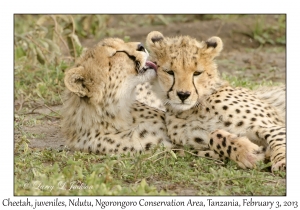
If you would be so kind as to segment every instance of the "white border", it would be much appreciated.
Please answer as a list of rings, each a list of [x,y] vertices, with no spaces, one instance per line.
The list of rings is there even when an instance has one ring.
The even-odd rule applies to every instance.
[[[7,197],[18,201],[20,197],[13,198],[13,109],[13,14],[16,13],[109,13],[137,13],[141,14],[146,13],[217,13],[231,14],[235,13],[239,14],[248,13],[287,13],[287,18],[287,114],[288,160],[287,197],[255,197],[254,199],[263,201],[270,200],[283,202],[285,200],[297,200],[298,196],[299,180],[297,176],[300,171],[297,161],[300,147],[297,132],[299,126],[297,121],[299,113],[297,109],[299,107],[298,91],[299,79],[299,53],[294,51],[299,48],[299,13],[295,1],[286,2],[280,1],[280,5],[275,1],[262,1],[255,0],[242,2],[237,0],[231,1],[165,1],[119,1],[60,1],[55,0],[49,1],[36,1],[28,0],[26,1],[17,1],[9,2],[1,1],[0,5],[1,11],[0,23],[1,29],[0,37],[1,43],[1,58],[2,64],[1,69],[2,79],[0,83],[1,99],[1,107],[0,111],[1,121],[0,127],[1,133],[1,174],[0,185],[1,189],[0,204],[2,207],[2,200]],[[218,201],[223,199],[230,200],[234,199],[242,202],[243,197],[217,197]],[[147,197],[148,200],[169,200],[173,197]],[[119,200],[138,200],[142,197],[120,197]],[[55,197],[39,197],[39,199],[46,200],[53,200]],[[191,197],[195,199],[205,200],[212,197]],[[176,200],[184,199],[187,200],[190,198],[177,196]],[[83,197],[83,199],[94,200],[96,197]],[[67,201],[69,197],[63,197],[59,199]],[[105,197],[106,200],[111,200],[115,197]],[[161,207],[165,209],[171,209],[171,207]],[[34,201],[35,197],[31,197],[30,200]]]

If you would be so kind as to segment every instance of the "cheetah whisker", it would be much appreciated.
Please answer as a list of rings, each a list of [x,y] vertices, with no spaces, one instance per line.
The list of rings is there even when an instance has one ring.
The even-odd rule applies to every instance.
[[[179,145],[197,148],[199,152],[192,155],[220,160],[225,162],[223,158],[228,158],[235,162],[242,168],[254,168],[256,163],[262,159],[270,162],[272,166],[271,171],[286,170],[286,127],[285,123],[286,109],[286,88],[284,84],[276,87],[269,88],[265,87],[254,90],[244,87],[235,87],[222,78],[215,59],[223,49],[223,42],[220,37],[214,36],[206,40],[199,41],[189,36],[166,37],[158,31],[152,31],[147,36],[146,43],[150,52],[158,67],[155,88],[160,89],[155,93],[162,94],[166,107],[163,119],[166,124],[166,130],[172,146]],[[267,146],[270,150],[268,157],[265,156],[259,145]],[[205,143],[210,147],[209,152],[201,150],[198,145]],[[159,90],[168,90],[165,93]],[[178,148],[185,149],[183,146]]]
[[[199,106],[203,106],[201,102],[198,100],[194,106],[195,107],[199,108]]]
[[[168,100],[164,102],[165,107],[166,105],[170,105],[170,101]]]

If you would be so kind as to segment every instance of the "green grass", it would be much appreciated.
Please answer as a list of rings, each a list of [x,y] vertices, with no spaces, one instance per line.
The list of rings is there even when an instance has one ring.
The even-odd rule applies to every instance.
[[[36,149],[29,149],[27,140],[24,139],[16,144],[15,155],[15,168],[14,172],[15,180],[15,195],[173,195],[187,191],[187,194],[191,193],[195,195],[285,195],[286,191],[284,179],[285,174],[281,172],[275,175],[268,172],[269,166],[262,163],[252,170],[245,170],[239,169],[235,163],[229,162],[225,164],[202,158],[196,157],[188,153],[183,157],[176,155],[175,153],[163,150],[159,150],[153,155],[143,155],[131,156],[127,155],[115,156],[102,156],[78,152],[71,152],[66,149],[59,150],[45,149],[40,150]]]
[[[251,80],[251,79],[240,76],[235,76],[225,73],[223,73],[222,76],[222,78],[230,83],[230,85],[234,86],[235,87],[243,87],[248,88],[252,90],[253,90],[259,87],[264,86],[276,86],[281,84],[282,83],[278,83],[270,81],[271,80],[265,81],[267,80],[259,81]]]
[[[119,24],[125,26],[131,22],[144,26],[153,25],[166,25],[173,22],[185,22],[219,18],[226,21],[240,16],[178,15],[139,15],[125,16],[95,15],[57,15],[53,16],[37,15],[15,15],[15,38],[14,47],[15,51],[14,82],[15,111],[14,122],[15,134],[14,157],[14,195],[171,195],[182,194],[205,195],[286,195],[285,172],[271,173],[268,164],[260,163],[254,170],[242,170],[235,163],[230,161],[223,163],[197,157],[188,153],[183,157],[176,153],[160,149],[156,151],[155,155],[140,155],[102,156],[77,152],[72,152],[65,148],[55,150],[47,148],[41,149],[30,147],[30,140],[36,138],[45,138],[44,134],[34,133],[27,129],[45,125],[45,123],[60,119],[60,113],[52,110],[52,105],[62,105],[61,94],[64,89],[63,78],[65,69],[72,65],[83,50],[80,41],[89,38],[99,39],[105,36],[115,35],[129,39],[122,31],[115,28],[109,28],[109,23],[116,18],[122,19]],[[224,78],[230,81],[233,86],[242,86],[255,89],[258,85],[277,85],[269,81],[257,82],[239,77],[223,74]],[[42,114],[35,111],[39,106],[49,109],[51,114]],[[70,189],[71,186],[76,187],[82,189]]]
[[[266,15],[259,15],[255,17],[256,19],[255,23],[252,27],[252,28],[251,32],[246,34],[261,45],[269,44],[273,45],[277,44],[281,44],[285,45],[286,43],[286,16],[284,15],[278,15],[276,18],[276,24],[272,25],[266,24]]]
[[[244,21],[240,18],[251,16],[256,20],[250,27],[250,31],[243,34],[249,37],[254,41],[262,45],[286,45],[286,15],[280,14],[271,16],[275,19],[274,24],[266,24],[266,18],[268,18],[268,15],[248,15],[234,14],[230,15],[226,14],[209,14],[205,15],[198,15],[199,20],[213,20],[217,19],[223,21],[223,23],[229,22],[240,21]],[[236,32],[238,32],[238,28],[237,30]]]

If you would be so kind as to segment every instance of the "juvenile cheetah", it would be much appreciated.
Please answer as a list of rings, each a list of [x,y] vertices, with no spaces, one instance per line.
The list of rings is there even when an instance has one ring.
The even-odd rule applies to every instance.
[[[179,145],[190,145],[199,150],[200,155],[223,158],[228,157],[235,161],[243,168],[253,168],[257,161],[264,159],[264,151],[262,146],[268,146],[270,150],[270,159],[272,163],[272,170],[285,170],[286,164],[286,144],[285,117],[285,91],[284,87],[280,87],[283,91],[279,94],[280,98],[273,101],[274,97],[263,90],[253,91],[243,88],[232,87],[220,78],[214,59],[219,54],[223,47],[222,40],[218,37],[212,37],[206,41],[199,42],[188,36],[183,36],[171,38],[165,37],[160,32],[154,31],[148,34],[146,42],[150,52],[151,60],[157,64],[157,71],[158,77],[155,91],[160,95],[166,106],[166,120],[168,135],[173,143]]]
[[[135,100],[135,89],[137,85],[151,81],[156,75],[156,64],[146,60],[149,54],[141,44],[136,42],[124,43],[121,39],[113,38],[109,38],[100,42],[92,48],[87,50],[77,62],[75,66],[66,71],[64,80],[66,88],[64,102],[62,126],[62,131],[66,137],[68,146],[74,149],[89,152],[93,152],[99,154],[136,152],[140,153],[150,150],[154,145],[162,144],[166,147],[171,148],[172,144],[166,134],[166,129],[164,119],[164,113],[157,109],[148,106]]]
[[[135,93],[136,97],[136,101],[137,100],[149,106],[165,111],[165,108],[162,102],[158,97],[155,92],[153,92],[152,88],[152,84],[148,82],[140,84],[136,87]]]

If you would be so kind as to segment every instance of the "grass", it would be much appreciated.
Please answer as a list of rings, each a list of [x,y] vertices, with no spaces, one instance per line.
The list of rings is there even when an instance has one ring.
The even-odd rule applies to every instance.
[[[71,152],[66,149],[59,150],[45,149],[30,149],[25,137],[16,145],[15,154],[15,195],[174,195],[178,194],[209,195],[285,195],[286,191],[283,172],[276,175],[267,172],[269,166],[262,163],[254,170],[240,170],[235,163],[229,161],[226,165],[210,160],[196,157],[188,153],[183,157],[179,156],[169,151],[159,150],[152,156],[148,155],[128,156],[130,155],[112,156],[101,156],[79,152]]]
[[[260,163],[254,170],[242,170],[235,163],[230,161],[222,163],[207,159],[197,157],[189,153],[182,156],[176,153],[159,148],[153,155],[138,155],[102,156],[70,151],[66,148],[55,149],[47,148],[33,148],[29,145],[35,139],[47,139],[46,135],[38,131],[34,132],[30,128],[41,128],[60,121],[60,112],[54,110],[53,106],[62,105],[61,94],[64,89],[63,78],[65,69],[73,64],[82,51],[81,40],[90,39],[99,39],[106,36],[117,35],[126,39],[130,39],[123,31],[109,26],[115,19],[120,25],[127,26],[130,21],[142,26],[159,25],[167,25],[173,22],[186,22],[220,18],[225,21],[232,19],[226,16],[180,15],[134,15],[130,16],[90,15],[15,15],[15,60],[14,73],[15,77],[14,86],[15,107],[14,124],[15,131],[14,160],[14,195],[282,195],[286,195],[285,172],[279,172],[275,174],[270,173],[270,164]],[[277,85],[269,81],[259,82],[239,76],[224,74],[224,78],[230,81],[233,86],[242,86],[255,89],[258,85]],[[45,114],[37,110],[41,107],[49,111]],[[232,18],[239,18],[238,14]]]
[[[252,80],[248,78],[246,78],[242,76],[234,76],[227,73],[223,73],[222,76],[223,79],[229,81],[230,85],[234,86],[235,87],[245,87],[250,89],[253,90],[261,86],[275,86],[280,84],[282,83],[279,83],[273,82],[269,80],[257,81]],[[256,76],[255,74],[254,76]]]
[[[279,14],[271,16],[265,15],[254,15],[256,16],[251,15],[255,19],[254,23],[250,26],[250,30],[247,32],[240,32],[242,33],[250,38],[254,41],[261,45],[286,45],[286,15]],[[213,20],[217,19],[223,21],[225,24],[226,22],[243,21],[241,18],[249,16],[249,15],[234,14],[230,15],[226,14],[208,14],[206,15],[197,16],[201,20]],[[266,19],[271,17],[275,19],[273,24],[266,23],[267,21]],[[237,28],[237,32],[239,33]]]
[[[284,15],[278,15],[276,18],[276,24],[271,25],[267,24],[265,19],[268,17],[264,15],[259,15],[255,17],[256,19],[254,24],[253,24],[251,32],[246,34],[261,45],[269,44],[273,45],[280,44],[286,44],[286,16]]]

